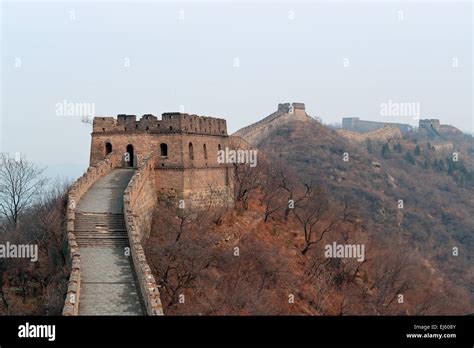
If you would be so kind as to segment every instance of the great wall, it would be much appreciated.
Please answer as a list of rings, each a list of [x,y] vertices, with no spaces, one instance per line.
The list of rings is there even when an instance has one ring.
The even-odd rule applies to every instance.
[[[122,167],[136,167],[136,162],[145,157],[149,157],[153,167],[154,183],[160,201],[184,199],[187,204],[197,206],[207,204],[206,199],[212,195],[215,204],[222,205],[232,205],[233,199],[232,174],[231,165],[218,163],[217,156],[219,150],[229,146],[230,138],[227,134],[226,121],[222,119],[192,115],[181,113],[164,113],[161,120],[152,115],[144,115],[138,122],[135,115],[120,115],[116,118],[110,117],[94,117],[90,161],[90,166],[94,166],[103,159],[109,153],[115,150],[128,156],[122,163]]]
[[[155,202],[153,198],[155,194],[152,184],[151,166],[146,160],[141,163],[136,171],[132,169],[121,169],[122,156],[110,153],[105,159],[87,171],[72,187],[68,195],[67,228],[71,271],[63,315],[110,315],[139,314],[157,315],[162,314],[162,308],[156,283],[146,259],[141,243],[144,236],[148,235],[151,225],[151,215]]]
[[[227,135],[226,121],[223,119],[178,113],[163,113],[160,121],[156,116],[148,114],[137,120],[136,116],[120,114],[116,117],[94,117],[90,156],[90,165],[87,171],[71,188],[68,194],[67,227],[69,262],[71,269],[63,315],[142,315],[163,315],[159,291],[143,250],[142,243],[148,238],[151,227],[153,212],[158,202],[175,204],[181,202],[191,209],[200,209],[215,206],[233,207],[234,200],[232,164],[217,162],[218,151],[228,148],[247,148],[267,136],[273,129],[294,119],[307,121],[310,117],[306,114],[304,104],[300,103],[279,104],[277,111],[255,124],[241,130],[232,136]]]
[[[335,130],[338,134],[352,142],[358,143],[362,143],[368,140],[383,142],[387,142],[398,139],[411,132],[415,132],[423,137],[427,142],[429,141],[433,149],[437,151],[443,151],[453,149],[453,144],[445,138],[442,134],[448,132],[459,132],[453,127],[445,125],[441,125],[439,119],[423,119],[419,120],[419,126],[417,130],[407,124],[383,122],[361,120],[357,117],[342,118],[342,129]]]
[[[278,105],[278,110],[259,121],[246,127],[242,128],[232,135],[246,140],[249,144],[255,145],[265,138],[275,129],[293,120],[305,121],[311,120],[311,118],[306,112],[304,103],[284,103]]]
[[[388,142],[388,141],[402,138],[402,134],[399,128],[395,127],[386,126],[386,127],[369,131],[371,132],[361,133],[345,129],[338,129],[337,132],[339,135],[347,139],[352,142],[361,143],[370,140],[384,142]]]
[[[156,282],[146,259],[142,244],[150,232],[154,209],[159,201],[170,203],[181,201],[193,210],[214,205],[233,206],[233,182],[231,164],[218,163],[217,156],[219,150],[229,146],[231,140],[227,133],[226,120],[179,113],[164,113],[161,120],[152,115],[145,115],[138,122],[135,115],[120,115],[116,118],[110,117],[94,117],[91,147],[90,166],[85,174],[74,183],[68,193],[67,223],[68,261],[71,269],[63,315],[162,315],[163,311]]]
[[[182,202],[190,209],[201,209],[216,206],[234,207],[233,164],[217,163],[218,151],[227,147],[236,148],[248,148],[256,145],[278,127],[294,120],[306,122],[315,120],[306,113],[304,103],[286,103],[278,105],[277,111],[257,122],[239,130],[231,136],[227,135],[226,120],[179,113],[164,113],[161,120],[152,115],[144,115],[138,122],[135,115],[120,115],[116,117],[94,117],[89,167],[86,173],[74,183],[68,193],[67,224],[68,262],[71,269],[63,315],[163,315],[158,286],[146,259],[142,244],[148,238],[152,225],[153,212],[159,202],[171,204]],[[413,129],[407,125],[368,121],[362,121],[357,118],[343,119],[343,129],[336,130],[339,135],[354,142],[362,142],[368,139],[382,142],[400,138]],[[420,120],[419,132],[423,132],[434,141],[433,147],[440,149],[450,148],[451,144],[443,139],[442,131],[454,131],[439,124],[439,120]]]
[[[347,117],[342,119],[342,128],[335,130],[340,136],[354,143],[363,143],[369,140],[380,142],[387,142],[399,139],[410,132],[414,132],[425,137],[430,143],[432,148],[437,151],[443,151],[452,149],[453,145],[450,141],[446,140],[442,133],[458,131],[454,127],[441,125],[438,119],[425,119],[419,120],[419,126],[417,131],[413,126],[408,124],[372,121],[362,120],[357,117]],[[305,103],[283,103],[278,105],[277,111],[258,121],[235,132],[233,136],[241,138],[254,146],[267,137],[275,129],[291,121],[300,121],[307,122],[314,119],[306,113]]]
[[[342,119],[342,129],[348,130],[360,133],[368,133],[376,130],[381,129],[388,127],[397,128],[404,134],[408,132],[413,130],[413,127],[407,124],[397,123],[383,122],[360,120],[359,117],[346,117]]]

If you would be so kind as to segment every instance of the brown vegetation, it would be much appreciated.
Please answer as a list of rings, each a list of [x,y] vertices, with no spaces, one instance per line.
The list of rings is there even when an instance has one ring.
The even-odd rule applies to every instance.
[[[282,161],[261,161],[257,168],[236,167],[236,196],[239,200],[236,210],[219,212],[219,223],[215,223],[212,211],[184,213],[171,207],[160,206],[156,211],[153,231],[147,243],[146,252],[160,287],[165,315],[195,314],[206,315],[304,314],[315,315],[369,315],[460,314],[467,312],[470,305],[467,293],[438,271],[429,266],[429,259],[404,235],[374,235],[374,227],[378,228],[378,221],[370,221],[370,211],[348,190],[345,195],[332,193],[330,185],[324,189],[314,180],[305,181]],[[333,242],[365,244],[367,258],[361,262],[355,259],[325,258],[324,246]],[[442,294],[453,294],[448,303]],[[183,224],[184,215],[189,219]]]
[[[61,315],[63,305],[68,273],[65,256],[65,233],[64,220],[66,204],[66,196],[67,184],[54,183],[49,190],[38,186],[46,182],[41,176],[41,171],[30,162],[25,160],[15,161],[10,158],[3,157],[3,163],[7,162],[8,166],[2,167],[1,186],[2,192],[1,199],[5,216],[0,222],[0,244],[4,246],[16,244],[38,245],[38,259],[35,263],[28,258],[0,258],[0,314],[7,315]],[[41,188],[41,195],[37,194]]]

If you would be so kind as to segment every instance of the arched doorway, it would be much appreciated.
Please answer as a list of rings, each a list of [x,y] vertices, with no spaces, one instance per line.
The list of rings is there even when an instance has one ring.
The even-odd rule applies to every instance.
[[[108,141],[105,145],[105,154],[107,155],[111,153],[113,148],[112,149],[112,144],[109,142]]]
[[[126,160],[125,158],[126,166],[129,167],[133,167],[135,166],[134,155],[134,150],[133,145],[129,144],[126,149]]]

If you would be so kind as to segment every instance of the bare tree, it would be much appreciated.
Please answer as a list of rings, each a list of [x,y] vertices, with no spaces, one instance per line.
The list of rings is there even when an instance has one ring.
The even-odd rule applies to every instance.
[[[0,214],[6,218],[8,222],[12,224],[16,227],[18,223],[20,215],[32,204],[39,195],[41,191],[47,183],[47,179],[41,177],[44,170],[23,158],[12,158],[5,154],[0,154]]]
[[[279,167],[272,162],[266,166],[262,189],[263,193],[260,199],[261,203],[265,207],[264,218],[264,222],[267,222],[269,217],[275,213],[281,210],[288,202],[285,196],[286,191],[281,185],[281,171]]]
[[[209,233],[212,223],[206,214],[191,213],[183,209],[165,208],[161,209],[155,217],[157,223],[159,221],[160,248],[158,248],[149,241],[147,245],[147,252],[150,256],[149,262],[157,277],[157,281],[162,289],[162,299],[166,311],[171,312],[178,310],[177,305],[181,295],[184,295],[187,291],[196,292],[196,284],[213,262],[214,258],[212,247],[217,241],[209,237]],[[155,236],[157,231],[155,228],[152,232],[151,241]]]
[[[215,282],[216,291],[214,295],[209,301],[213,310],[210,314],[243,315],[271,315],[288,314],[292,309],[288,304],[288,294],[299,281],[289,269],[287,260],[279,256],[280,250],[267,245],[252,234],[239,240],[237,244],[241,252],[237,258],[232,252],[220,253],[216,269],[221,275]]]
[[[251,193],[261,187],[262,180],[262,176],[259,167],[252,168],[247,164],[234,164],[234,175],[235,193],[235,197],[236,201],[241,203],[243,208],[246,209],[248,208],[248,201]]]
[[[386,253],[373,260],[375,263],[371,277],[373,283],[371,289],[373,294],[372,299],[372,307],[377,314],[393,314],[394,309],[398,315],[400,310],[391,306],[395,304],[399,294],[403,294],[412,288],[412,282],[410,276],[409,266],[412,261],[407,248],[397,248],[396,252]]]
[[[283,162],[279,161],[275,165],[278,169],[276,175],[277,175],[278,185],[281,189],[287,193],[287,205],[285,210],[284,217],[285,221],[288,221],[289,214],[294,210],[290,206],[290,201],[293,201],[293,197],[297,190],[297,175],[289,168]]]
[[[322,240],[325,234],[334,230],[339,222],[335,214],[331,214],[330,203],[328,198],[324,191],[316,186],[312,183],[305,184],[305,192],[302,197],[298,198],[295,202],[295,206],[294,213],[303,230],[305,245],[301,252],[304,254],[315,244],[316,244]],[[314,236],[319,231],[319,237],[315,239]]]
[[[39,197],[34,205],[29,210],[31,213],[23,219],[22,226],[26,233],[36,240],[47,256],[54,258],[59,257],[61,260],[61,264],[66,264],[64,227],[67,201],[67,192],[71,184],[67,182],[56,181],[52,187],[42,193],[41,197]]]
[[[3,311],[0,311],[0,313],[8,315],[9,313],[10,315],[10,305],[7,298],[6,294],[6,290],[4,286],[4,278],[7,274],[8,267],[7,262],[8,261],[0,259],[0,296],[3,309]]]
[[[191,209],[182,209],[178,208],[176,216],[178,221],[176,232],[176,237],[175,241],[178,242],[185,231],[192,226],[193,223],[196,219],[193,218],[195,214],[194,213]]]

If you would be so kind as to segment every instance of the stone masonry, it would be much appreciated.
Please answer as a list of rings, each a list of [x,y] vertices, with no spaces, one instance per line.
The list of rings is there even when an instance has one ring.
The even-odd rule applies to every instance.
[[[104,160],[89,168],[86,173],[73,184],[68,194],[67,224],[69,257],[68,262],[71,267],[71,272],[63,311],[63,315],[163,315],[159,292],[143,251],[140,237],[150,230],[151,220],[146,215],[151,216],[156,202],[156,195],[151,175],[143,175],[143,168],[148,168],[151,172],[151,166],[140,165],[138,170],[132,169],[119,169],[123,164],[121,157],[111,152]],[[132,192],[141,199],[134,199],[135,204],[130,206],[130,196]],[[135,217],[136,213],[146,216],[137,222]]]
[[[370,132],[387,127],[399,128],[403,134],[410,131],[414,128],[408,124],[397,123],[383,122],[372,121],[364,120],[360,120],[359,117],[347,117],[342,119],[342,128],[346,130],[362,133]]]
[[[337,132],[340,136],[342,136],[352,142],[361,143],[366,142],[364,141],[370,140],[382,142],[388,142],[388,141],[402,138],[402,133],[398,127],[392,127],[386,126],[386,127],[374,130],[369,132],[363,133],[356,132],[344,129],[338,129]]]
[[[123,193],[135,170],[129,169],[115,169],[92,186],[80,201],[76,209],[75,232],[78,245],[81,251],[82,262],[82,271],[81,294],[79,309],[79,315],[143,315],[143,311],[129,256],[124,253],[129,246],[123,215]]]
[[[233,205],[232,165],[218,163],[217,159],[219,150],[229,146],[229,138],[227,134],[226,121],[223,119],[199,116],[182,113],[163,113],[161,120],[152,115],[143,115],[139,121],[135,115],[119,115],[115,118],[111,117],[94,117],[91,148],[90,165],[94,166],[112,152],[122,156],[122,167],[136,167],[139,161],[149,155],[153,164],[155,178],[154,182],[156,191],[160,200],[172,200],[183,199],[189,204],[199,206],[207,205],[212,197],[216,205]]]
[[[280,103],[276,111],[268,116],[257,122],[241,129],[234,133],[233,136],[242,138],[252,145],[258,145],[259,142],[265,138],[275,129],[291,121],[296,120],[306,122],[313,120],[306,112],[304,103],[297,103]]]
[[[151,227],[153,213],[158,200],[173,200],[184,199],[187,206],[205,208],[215,205],[232,207],[234,203],[233,164],[217,163],[218,151],[232,145],[231,138],[227,135],[226,120],[179,113],[164,113],[161,120],[152,115],[144,115],[138,122],[135,115],[120,115],[116,118],[110,117],[94,117],[91,147],[90,165],[87,171],[71,188],[68,194],[67,224],[69,257],[71,272],[63,311],[63,315],[159,315],[163,314],[159,291],[143,250],[142,241],[148,237]]]

